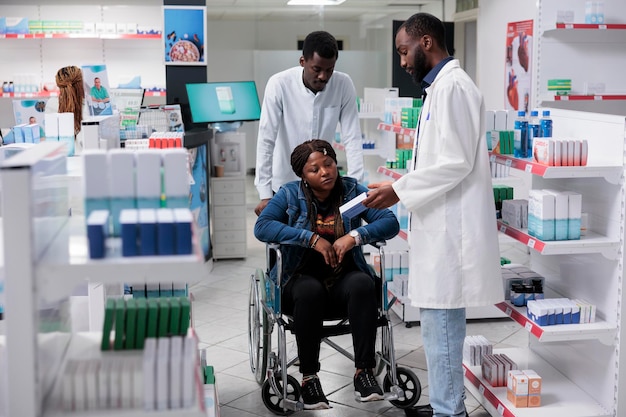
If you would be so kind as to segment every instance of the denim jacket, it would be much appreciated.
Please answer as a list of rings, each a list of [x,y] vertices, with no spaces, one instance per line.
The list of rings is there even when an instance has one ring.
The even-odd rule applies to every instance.
[[[254,231],[255,237],[262,242],[281,244],[281,249],[283,256],[283,275],[281,280],[283,285],[287,282],[302,261],[314,233],[307,217],[307,205],[306,198],[301,188],[301,181],[297,180],[283,185],[261,213],[255,224]],[[370,243],[393,238],[399,231],[399,224],[394,214],[388,208],[383,210],[368,208],[357,216],[352,218],[342,217],[346,234],[355,229],[359,232],[363,245]],[[350,177],[342,177],[344,192],[344,204],[360,194],[369,190]],[[371,271],[366,262],[362,251],[355,247],[352,251],[356,265],[361,270],[371,275]],[[271,279],[276,280],[276,267],[271,270]],[[368,223],[362,226],[362,220]]]

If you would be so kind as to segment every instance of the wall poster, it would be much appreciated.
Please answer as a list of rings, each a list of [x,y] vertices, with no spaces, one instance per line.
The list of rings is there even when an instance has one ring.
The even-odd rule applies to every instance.
[[[186,6],[163,6],[164,31],[163,29],[164,60],[166,65],[206,65],[204,51],[206,27],[206,7]]]
[[[532,81],[532,54],[533,20],[528,20],[524,21],[507,23],[506,44],[505,83],[506,98],[505,96],[505,109],[524,110],[528,115]]]

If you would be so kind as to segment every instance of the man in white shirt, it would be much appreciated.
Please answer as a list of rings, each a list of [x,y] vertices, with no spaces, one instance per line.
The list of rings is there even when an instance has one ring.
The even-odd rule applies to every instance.
[[[304,41],[300,65],[275,74],[269,79],[265,90],[258,132],[255,186],[258,190],[261,201],[254,210],[257,215],[263,210],[275,192],[285,183],[298,179],[291,168],[290,155],[296,146],[310,139],[323,139],[329,142],[334,140],[338,122],[341,126],[341,138],[345,148],[348,166],[348,175],[360,181],[363,179],[363,157],[361,131],[358,116],[356,91],[351,78],[345,73],[334,71],[335,64],[338,58],[338,48],[336,40],[329,32],[317,31],[309,34]]]

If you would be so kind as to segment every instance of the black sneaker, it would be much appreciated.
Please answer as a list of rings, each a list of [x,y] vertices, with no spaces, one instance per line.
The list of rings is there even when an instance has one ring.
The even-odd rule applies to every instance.
[[[304,405],[304,409],[310,410],[327,409],[331,408],[327,399],[323,391],[318,377],[316,375],[302,383],[301,394]]]
[[[361,402],[381,400],[384,399],[383,393],[371,369],[361,370],[354,378],[355,394],[356,399]]]

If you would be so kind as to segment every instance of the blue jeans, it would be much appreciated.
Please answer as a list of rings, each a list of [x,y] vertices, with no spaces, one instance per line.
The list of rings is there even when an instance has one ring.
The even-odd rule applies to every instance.
[[[451,416],[460,417],[465,417],[465,404],[464,374],[462,365],[463,355],[463,345],[466,332],[466,317],[464,308],[454,309],[431,309],[421,308],[420,313],[420,322],[428,370],[429,398],[435,417]]]

